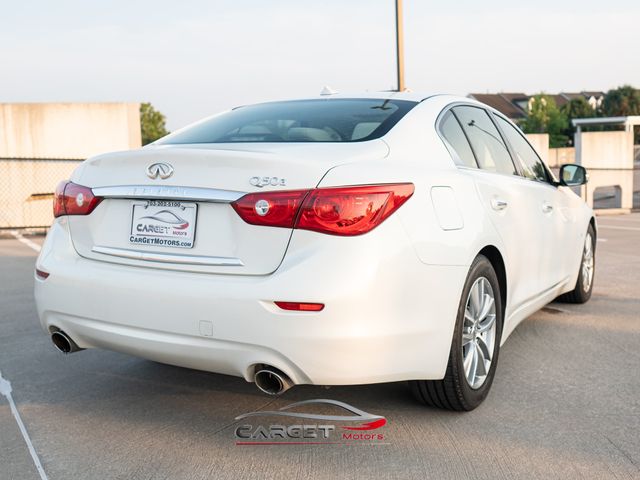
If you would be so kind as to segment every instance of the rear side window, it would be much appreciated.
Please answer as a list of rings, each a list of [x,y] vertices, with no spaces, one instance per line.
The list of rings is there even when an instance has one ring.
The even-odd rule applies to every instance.
[[[499,116],[494,115],[507,140],[510,144],[515,154],[516,161],[520,164],[523,176],[530,179],[539,181],[548,182],[546,170],[543,163],[540,159],[535,151],[517,129],[507,121]]]
[[[439,127],[442,135],[453,149],[457,155],[453,156],[456,164],[469,167],[477,167],[473,152],[463,131],[458,121],[450,110],[444,114]]]
[[[508,150],[500,134],[485,110],[481,108],[468,106],[453,107],[454,114],[459,119],[463,129],[467,136],[479,165],[482,169],[494,172],[513,175],[516,171]]]
[[[161,139],[156,144],[233,143],[273,142],[355,142],[379,138],[390,130],[417,102],[402,100],[378,99],[313,99],[307,100],[265,103],[241,107],[203,121]]]

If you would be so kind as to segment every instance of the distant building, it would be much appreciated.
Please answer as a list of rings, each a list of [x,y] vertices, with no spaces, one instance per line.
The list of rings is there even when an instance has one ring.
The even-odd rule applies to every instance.
[[[528,110],[528,104],[530,97],[523,93],[516,93],[480,94],[474,93],[467,96],[481,102],[497,110],[513,121],[516,122],[526,118]]]
[[[472,93],[467,96],[482,102],[499,111],[513,121],[518,122],[527,117],[533,96],[527,95],[523,93],[512,93],[482,94]],[[549,96],[553,98],[557,106],[560,107],[568,103],[571,99],[584,98],[594,110],[601,107],[605,94],[604,92],[596,91],[583,91],[578,93],[570,93],[562,92],[558,94],[550,94]]]

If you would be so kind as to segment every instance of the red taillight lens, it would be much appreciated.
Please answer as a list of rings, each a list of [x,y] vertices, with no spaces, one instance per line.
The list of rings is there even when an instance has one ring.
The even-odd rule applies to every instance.
[[[64,215],[89,215],[103,199],[95,196],[90,188],[75,184],[67,181],[63,181],[57,187],[55,193],[53,211],[55,218]]]
[[[334,235],[351,236],[360,235],[370,231],[379,225],[402,205],[414,193],[414,185],[410,183],[398,184],[314,189],[305,200],[295,228],[310,230]]]
[[[320,311],[324,309],[324,304],[320,303],[309,303],[293,302],[289,302],[275,301],[274,303],[279,307],[284,310],[293,311]]]
[[[243,220],[250,224],[268,226],[305,229],[333,235],[350,236],[360,235],[368,232],[379,225],[411,197],[414,191],[414,185],[410,183],[380,185],[358,186],[275,192],[256,193],[248,194],[231,204]]]
[[[294,190],[292,191],[254,193],[246,195],[231,204],[232,206],[242,219],[249,224],[257,225],[290,228],[294,228],[294,223],[299,209],[305,196],[308,194],[308,190]]]

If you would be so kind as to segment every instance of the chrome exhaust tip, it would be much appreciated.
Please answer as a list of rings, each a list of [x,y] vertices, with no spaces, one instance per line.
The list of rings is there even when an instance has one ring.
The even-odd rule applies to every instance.
[[[76,352],[82,350],[81,348],[62,331],[56,331],[51,334],[51,339],[53,343],[57,350],[65,354]]]
[[[254,382],[259,389],[266,394],[274,396],[282,394],[294,385],[290,378],[285,374],[279,370],[273,367],[264,367],[264,368],[256,372],[254,378]]]

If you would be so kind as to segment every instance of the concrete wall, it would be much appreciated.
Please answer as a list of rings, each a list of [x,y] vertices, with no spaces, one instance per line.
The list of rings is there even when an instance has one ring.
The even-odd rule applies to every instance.
[[[79,161],[94,155],[111,151],[132,149],[141,147],[139,107],[138,103],[34,104],[0,104],[0,228],[8,228],[51,225],[52,219],[52,196],[56,186],[61,180],[68,179]]]
[[[566,164],[575,163],[575,147],[565,147],[561,148],[549,148],[549,156],[548,165],[553,168],[559,168],[561,165]]]
[[[20,104],[0,104],[0,158],[47,158],[84,159],[93,155],[110,151],[137,148],[141,146],[139,103],[22,103]]]
[[[584,166],[589,171],[589,181],[587,185],[582,187],[583,198],[593,207],[594,189],[601,187],[619,186],[621,197],[620,207],[624,210],[630,210],[633,206],[634,158],[633,131],[608,131],[606,132],[582,132],[576,135],[576,162]]]

